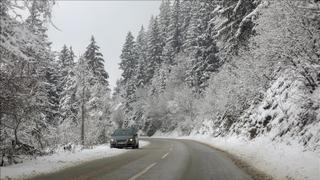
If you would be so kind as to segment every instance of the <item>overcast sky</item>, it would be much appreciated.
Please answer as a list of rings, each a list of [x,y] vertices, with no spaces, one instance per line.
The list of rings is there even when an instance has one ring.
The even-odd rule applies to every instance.
[[[106,1],[58,1],[53,10],[53,22],[61,31],[57,30],[52,26],[49,27],[49,32],[48,32],[50,41],[53,42],[52,49],[55,50],[60,51],[63,45],[65,44],[69,46],[71,45],[77,56],[84,53],[85,49],[89,42],[91,35],[94,35],[98,45],[99,45],[106,61],[105,67],[110,76],[109,80],[112,90],[115,86],[116,80],[120,78],[121,72],[119,68],[120,57],[122,46],[124,43],[127,32],[130,31],[136,36],[142,25],[143,25],[147,28],[151,15],[157,15],[159,11],[160,1],[127,1],[119,0],[110,1],[104,0]]]

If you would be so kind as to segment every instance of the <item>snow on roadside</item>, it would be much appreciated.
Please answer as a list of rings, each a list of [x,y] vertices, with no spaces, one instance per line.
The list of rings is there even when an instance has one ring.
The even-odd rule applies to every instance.
[[[107,157],[114,156],[130,151],[129,149],[114,149],[116,148],[110,149],[109,144],[100,145],[96,146],[91,149],[85,149],[81,150],[79,149],[74,152],[68,152],[70,151],[63,152],[59,152],[52,155],[40,157],[36,159],[30,160],[26,160],[22,163],[4,167],[0,167],[0,179],[21,178],[26,178],[26,176],[33,176],[38,174],[54,172],[62,169],[83,163],[83,162],[98,159]],[[147,141],[140,140],[140,147],[146,146],[150,143]]]
[[[229,153],[235,155],[260,170],[272,176],[276,179],[283,179],[306,180],[320,180],[320,154],[310,151],[304,151],[302,147],[294,144],[290,145],[282,144],[278,142],[271,141],[269,137],[259,137],[253,140],[248,140],[237,137],[227,137],[227,138],[203,136],[196,135],[194,136],[180,137],[178,138],[196,140],[213,146]]]

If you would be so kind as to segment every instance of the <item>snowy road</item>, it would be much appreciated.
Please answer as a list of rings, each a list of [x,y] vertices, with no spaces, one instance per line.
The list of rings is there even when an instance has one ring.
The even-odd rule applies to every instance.
[[[120,179],[133,180],[137,179],[170,180],[184,179],[189,180],[200,180],[205,179],[220,180],[244,180],[251,179],[250,177],[234,165],[231,160],[227,159],[218,152],[208,146],[189,140],[164,139],[148,138],[149,145],[140,149],[127,152],[120,155],[92,161],[76,166],[54,173],[47,175],[39,176],[32,179],[44,179],[48,180],[53,179],[109,179],[116,180]]]

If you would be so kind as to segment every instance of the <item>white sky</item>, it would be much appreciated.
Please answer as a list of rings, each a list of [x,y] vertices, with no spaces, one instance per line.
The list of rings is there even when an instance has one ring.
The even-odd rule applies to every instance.
[[[61,31],[57,30],[51,25],[48,33],[50,41],[53,42],[52,49],[56,51],[60,51],[63,45],[72,46],[74,51],[77,56],[84,53],[85,49],[89,43],[91,35],[94,35],[106,62],[105,65],[107,71],[110,77],[109,80],[112,90],[115,86],[116,80],[120,78],[122,72],[117,68],[119,67],[121,50],[124,43],[127,32],[130,31],[136,36],[142,25],[147,28],[151,15],[158,15],[161,0],[153,1],[125,1],[121,0],[107,1],[87,1],[58,1],[53,10],[53,16],[52,21]]]

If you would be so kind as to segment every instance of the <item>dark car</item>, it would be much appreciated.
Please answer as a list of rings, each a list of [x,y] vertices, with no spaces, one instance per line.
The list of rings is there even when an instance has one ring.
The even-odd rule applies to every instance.
[[[133,128],[128,128],[124,129],[120,128],[121,129],[116,129],[112,135],[111,134],[110,147],[112,148],[116,148],[131,147],[134,149],[138,149],[139,147],[139,141],[137,131]]]

